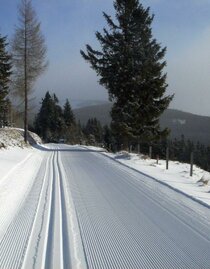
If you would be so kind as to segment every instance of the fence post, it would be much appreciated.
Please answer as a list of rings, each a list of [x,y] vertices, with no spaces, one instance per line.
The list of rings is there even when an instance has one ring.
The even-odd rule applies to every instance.
[[[191,152],[190,161],[190,175],[192,178],[193,174],[193,166],[194,158],[194,154],[195,153]]]
[[[157,161],[157,165],[159,162],[159,155],[156,156]]]
[[[109,150],[111,153],[112,149],[112,144],[110,142],[109,146]]]
[[[138,142],[138,144],[137,151],[139,155],[140,153],[140,144]]]
[[[149,146],[149,156],[151,160],[152,158],[152,146]]]
[[[166,151],[166,170],[168,170],[169,166],[169,149],[167,146]]]
[[[130,145],[129,150],[130,153],[132,153],[132,145]]]

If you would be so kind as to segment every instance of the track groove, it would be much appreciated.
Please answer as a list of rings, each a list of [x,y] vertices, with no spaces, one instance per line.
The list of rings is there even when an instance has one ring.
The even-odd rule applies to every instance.
[[[89,152],[79,147],[70,147],[63,145],[51,145],[44,153],[44,159],[39,171],[32,185],[18,205],[13,219],[0,240],[0,269],[30,268],[39,269],[144,269],[210,269],[209,251],[210,247],[210,211],[199,204],[137,172],[124,167],[97,153]]]
[[[39,170],[38,177],[41,180],[34,180],[34,183],[28,195],[25,200],[22,204],[22,206],[17,213],[9,226],[0,243],[0,268],[10,268],[14,269],[17,268],[21,268],[23,260],[26,250],[35,217],[39,199],[40,194],[43,184],[44,169],[42,169],[44,166],[44,162]]]
[[[88,267],[92,269],[126,269],[146,268],[191,269],[210,268],[210,258],[208,254],[210,248],[208,218],[202,223],[205,218],[200,218],[198,212],[193,210],[198,208],[203,210],[202,206],[197,204],[183,196],[159,184],[144,176],[107,159],[99,154],[82,151],[72,151],[72,153],[62,153],[64,166],[67,167],[73,198],[76,207],[85,253],[87,259]],[[172,200],[177,196],[179,200]]]

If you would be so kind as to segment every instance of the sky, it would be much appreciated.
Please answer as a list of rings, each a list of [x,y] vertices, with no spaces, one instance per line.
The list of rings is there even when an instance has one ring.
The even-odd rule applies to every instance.
[[[41,29],[46,41],[47,49],[47,57],[49,64],[47,71],[40,77],[34,87],[37,102],[39,102],[47,91],[54,92],[63,103],[67,97],[72,103],[76,100],[108,100],[107,90],[98,84],[98,78],[87,62],[84,61],[80,54],[80,49],[85,49],[85,44],[89,44],[94,48],[100,48],[95,37],[95,32],[100,31],[107,25],[102,15],[103,10],[110,15],[114,16],[113,0],[33,0],[32,3],[41,24]],[[156,14],[152,26],[153,32],[153,36],[163,47],[167,46],[167,52],[165,58],[167,65],[166,69],[168,86],[167,94],[176,94],[169,107],[201,115],[210,116],[210,14],[210,0],[141,0],[144,7],[150,7],[151,13]],[[8,41],[12,38],[17,20],[17,6],[20,0],[0,0],[0,34],[8,36]]]

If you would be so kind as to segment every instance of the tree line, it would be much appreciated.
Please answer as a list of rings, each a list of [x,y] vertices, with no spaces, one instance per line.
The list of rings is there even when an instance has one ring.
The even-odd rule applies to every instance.
[[[87,43],[86,50],[80,51],[83,58],[88,62],[99,78],[99,83],[108,91],[109,97],[113,104],[111,115],[112,119],[111,126],[102,126],[97,119],[90,119],[84,127],[76,121],[68,99],[62,108],[55,94],[51,95],[47,92],[41,104],[41,108],[35,120],[34,128],[42,137],[46,141],[56,141],[63,139],[70,143],[79,143],[83,141],[90,144],[101,144],[113,150],[124,148],[128,149],[131,144],[135,148],[140,143],[142,152],[146,153],[149,145],[153,145],[153,154],[164,157],[166,145],[169,145],[171,158],[186,162],[189,151],[194,149],[199,157],[196,162],[208,169],[209,149],[200,144],[196,145],[182,139],[167,141],[168,128],[161,130],[159,123],[159,117],[173,99],[173,95],[167,95],[167,75],[165,71],[166,62],[164,58],[166,53],[166,47],[162,47],[158,41],[153,37],[152,24],[154,17],[149,8],[144,8],[139,0],[117,0],[113,2],[115,13],[115,19],[103,12],[107,26],[102,32],[96,31],[96,38],[100,45],[97,51]],[[23,103],[23,114],[25,134],[25,142],[27,142],[28,116],[30,96],[33,90],[34,83],[39,76],[47,67],[45,43],[35,11],[30,0],[21,0],[19,7],[19,20],[11,44],[11,53],[8,52],[7,38],[0,35],[0,123],[6,123],[11,105],[8,97],[10,81],[17,96]]]
[[[130,140],[142,140],[154,141],[167,136],[168,129],[161,130],[159,123],[159,118],[163,111],[167,108],[174,95],[166,95],[167,86],[165,69],[166,63],[164,59],[166,52],[166,47],[161,47],[160,43],[153,37],[152,28],[152,24],[154,17],[149,8],[144,8],[139,0],[115,0],[113,4],[115,12],[115,19],[111,18],[108,14],[103,13],[107,26],[102,32],[96,31],[96,38],[100,45],[101,49],[95,50],[89,45],[86,46],[86,51],[81,50],[81,55],[90,65],[96,72],[99,77],[99,83],[108,91],[109,97],[113,104],[111,115],[112,118],[111,127],[113,134],[120,144],[127,148]],[[14,74],[13,79],[15,92],[23,102],[24,110],[24,133],[25,143],[27,141],[29,98],[35,82],[38,77],[47,67],[46,54],[46,48],[43,35],[41,34],[40,23],[37,18],[36,13],[32,6],[31,0],[21,0],[19,8],[19,21],[12,40],[12,61]]]
[[[51,94],[47,92],[41,102],[40,108],[35,118],[34,125],[32,128],[45,142],[62,142],[70,144],[79,144],[97,146],[103,147],[109,151],[114,152],[120,151],[124,148],[117,138],[110,126],[106,125],[102,126],[101,122],[96,118],[90,118],[86,123],[82,125],[79,120],[77,121],[74,114],[68,99],[64,103],[63,107],[59,104],[59,100],[55,94]],[[195,143],[187,139],[186,140],[183,134],[181,137],[173,139],[168,139],[164,138],[160,140],[151,142],[146,140],[136,141],[135,139],[128,142],[129,150],[135,153],[139,153],[150,156],[154,159],[166,159],[166,149],[169,148],[169,156],[170,160],[186,163],[190,163],[190,156],[193,151],[194,155],[194,163],[206,171],[210,171],[210,147],[204,145],[199,142]],[[148,152],[151,146],[152,151]]]
[[[80,121],[76,121],[76,119],[71,107],[71,104],[67,98],[63,106],[60,104],[56,94],[51,94],[48,92],[46,92],[45,97],[42,99],[39,111],[36,116],[33,124],[30,128],[38,134],[42,138],[44,142],[58,142],[60,141],[71,144],[85,144],[99,146],[103,146],[108,147],[109,144],[113,143],[111,131],[110,127],[101,125],[100,121],[95,118],[90,118],[85,125],[81,125]]]

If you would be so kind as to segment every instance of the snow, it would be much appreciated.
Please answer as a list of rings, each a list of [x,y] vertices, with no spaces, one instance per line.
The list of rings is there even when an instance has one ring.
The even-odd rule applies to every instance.
[[[130,263],[135,268],[156,268],[151,258],[157,263],[164,265],[168,263],[193,265],[194,254],[200,264],[209,265],[210,260],[208,255],[209,243],[209,218],[205,212],[209,209],[177,192],[181,192],[197,201],[210,205],[210,174],[195,166],[192,179],[189,175],[190,165],[176,162],[170,162],[168,172],[165,168],[165,161],[161,160],[156,165],[156,160],[146,159],[143,155],[131,154],[127,152],[122,152],[114,154],[106,152],[103,148],[81,146],[77,145],[73,146],[55,144],[41,145],[39,138],[32,134],[33,138],[38,144],[34,147],[24,147],[23,140],[23,131],[18,129],[3,130],[0,134],[0,140],[5,146],[0,151],[0,268],[68,268],[70,264],[74,269],[91,268],[129,268]],[[188,237],[184,235],[188,233],[193,243],[189,248]],[[176,193],[157,181],[169,186],[177,191]],[[135,266],[145,262],[146,266]],[[183,196],[183,201],[176,199]],[[185,253],[191,252],[189,256]]]
[[[34,148],[29,146],[22,147],[20,143],[23,137],[20,135],[18,140],[11,143],[9,138],[23,130],[7,130],[7,136],[0,136],[6,148],[0,149],[0,244],[0,268],[66,268],[71,263],[73,268],[77,269],[86,268],[85,260],[73,202],[67,184],[65,176],[65,172],[60,160],[59,154],[56,150],[59,145],[36,145]],[[35,135],[31,135],[39,142]],[[16,243],[11,245],[11,241]],[[69,231],[67,227],[71,227]]]
[[[43,156],[39,152],[28,145],[25,145],[23,141],[23,130],[16,128],[0,128],[0,176],[0,205],[5,205],[0,207],[0,239],[3,233],[7,228],[9,224],[25,199],[33,183],[34,179],[41,164]],[[35,134],[30,132],[30,135],[36,143],[40,143],[41,139]]]
[[[8,148],[12,148],[16,147],[25,148],[26,146],[23,138],[24,132],[24,130],[19,128],[0,128],[0,149]],[[39,136],[36,134],[32,132],[29,132],[28,135],[28,139],[30,144],[41,144],[42,142]],[[28,148],[30,146],[28,145],[27,145]]]
[[[88,268],[96,269],[105,268],[193,268],[209,268],[210,263],[209,252],[210,241],[209,234],[209,224],[210,222],[209,209],[179,193],[161,184],[149,177],[137,172],[106,157],[99,150],[95,152],[92,147],[85,151],[79,147],[76,149],[63,145],[63,147],[70,150],[63,151],[61,155],[63,165],[66,169],[72,192],[73,201],[77,210],[77,215],[79,220],[82,239],[87,260]]]
[[[109,153],[103,153],[106,155],[121,163],[138,171],[152,177],[160,182],[169,186],[175,190],[181,192],[186,195],[199,202],[209,207],[210,205],[210,173],[205,171],[194,165],[193,168],[193,177],[190,176],[190,165],[185,163],[181,163],[176,161],[169,161],[169,168],[170,169],[166,170],[166,160],[159,160],[158,164],[156,159],[151,159],[142,155],[134,154],[123,151],[115,154]]]
[[[3,233],[8,226],[18,209],[21,205],[25,199],[34,181],[34,177],[35,177],[40,167],[42,161],[42,157],[40,153],[35,150],[31,149],[27,149],[23,150],[18,148],[7,150],[0,150],[0,188],[0,205],[5,205],[0,207],[0,238]]]

